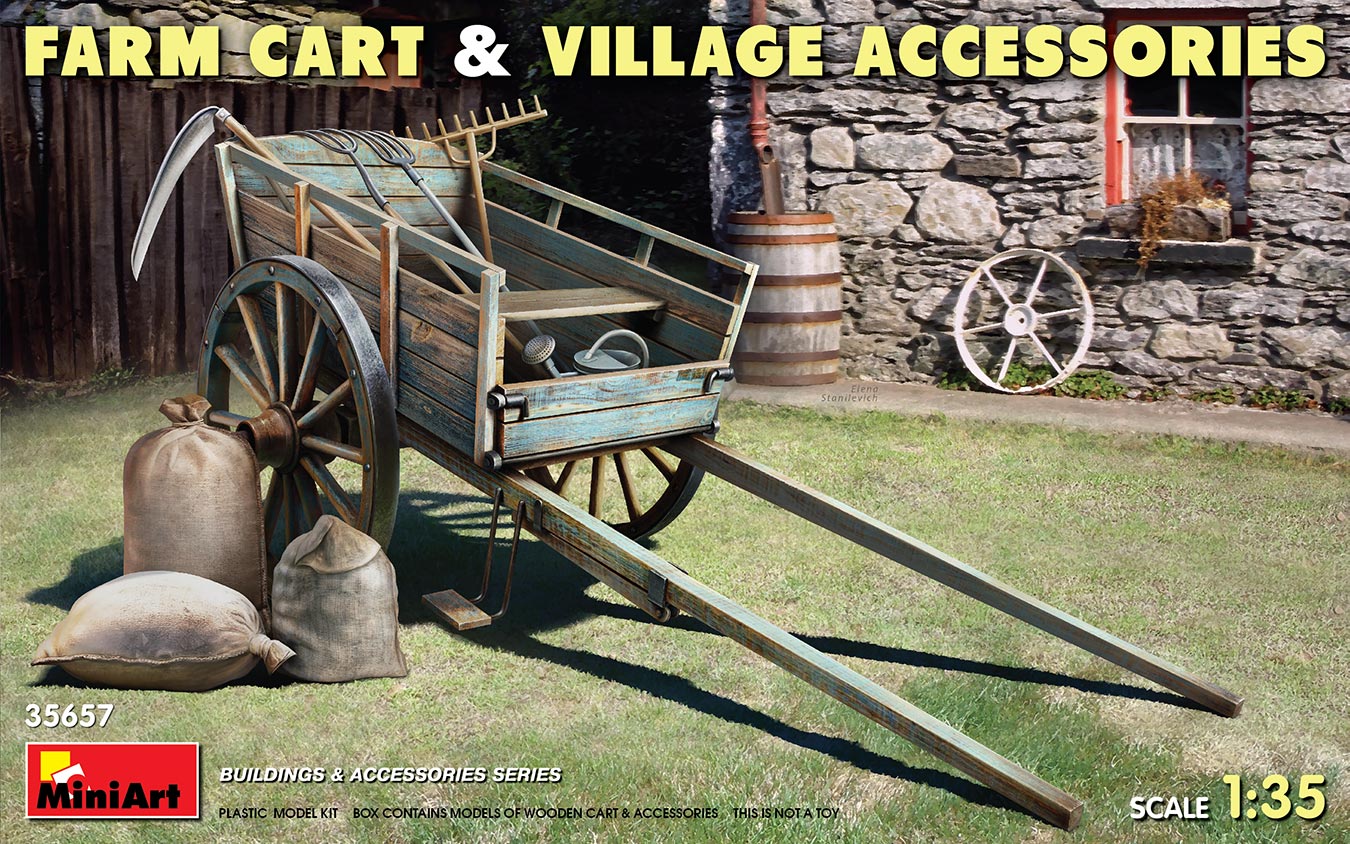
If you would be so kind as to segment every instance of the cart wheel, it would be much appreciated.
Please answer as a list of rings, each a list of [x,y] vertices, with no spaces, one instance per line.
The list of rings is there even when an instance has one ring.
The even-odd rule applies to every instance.
[[[528,476],[561,496],[586,507],[588,512],[630,538],[639,539],[651,536],[674,520],[684,509],[692,498],[704,476],[703,470],[686,461],[675,458],[654,445],[650,445],[590,458],[583,458],[549,466],[525,470]],[[606,495],[614,485],[616,480],[620,495]]]
[[[399,450],[393,389],[370,330],[350,292],[320,264],[302,257],[274,256],[249,262],[233,274],[218,296],[205,331],[197,390],[212,403],[212,423],[229,424],[250,437],[265,477],[264,518],[269,553],[278,558],[292,539],[309,530],[323,513],[333,514],[387,546],[394,526],[399,486]]]
[[[1090,344],[1093,330],[1093,306],[1083,279],[1068,263],[1054,254],[1034,249],[1015,249],[998,254],[979,265],[961,288],[955,311],[953,335],[963,363],[978,380],[996,390],[1012,393],[1030,393],[1048,389],[1068,378],[1080,364]],[[1054,375],[1042,383],[1011,389],[1003,384],[1020,348],[1025,360],[1034,363],[1043,359]]]

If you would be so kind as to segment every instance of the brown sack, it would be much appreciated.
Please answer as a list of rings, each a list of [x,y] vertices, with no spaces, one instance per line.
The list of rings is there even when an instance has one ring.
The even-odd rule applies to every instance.
[[[32,665],[58,665],[77,678],[95,685],[129,688],[203,692],[248,674],[261,658],[271,673],[294,653],[282,643],[264,636],[261,616],[249,600],[233,589],[194,575],[175,572],[140,572],[117,578],[84,594],[38,649]]]
[[[296,657],[284,666],[284,672],[299,679],[323,682],[339,682],[366,678],[407,676],[407,666],[399,645],[397,589],[393,567],[376,540],[330,515],[323,515],[312,530],[296,538],[285,551],[274,572],[272,586],[272,633],[294,647]]]
[[[244,436],[210,427],[204,420],[210,404],[199,395],[164,400],[159,410],[174,424],[140,438],[130,449],[124,465],[124,574],[148,570],[185,572],[214,580],[243,594],[262,610],[267,596],[267,570],[257,464],[253,451]]]

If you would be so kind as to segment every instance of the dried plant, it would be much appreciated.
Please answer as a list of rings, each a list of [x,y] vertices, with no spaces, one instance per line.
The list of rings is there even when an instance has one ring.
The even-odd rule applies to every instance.
[[[1185,205],[1231,210],[1226,189],[1221,183],[1209,181],[1195,172],[1187,170],[1158,180],[1140,198],[1142,213],[1138,266],[1144,270],[1160,247],[1171,226],[1174,211],[1178,206]]]

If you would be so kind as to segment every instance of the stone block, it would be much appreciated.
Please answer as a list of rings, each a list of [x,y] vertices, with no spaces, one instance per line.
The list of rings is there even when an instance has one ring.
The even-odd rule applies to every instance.
[[[1215,324],[1187,325],[1171,323],[1157,326],[1147,348],[1157,357],[1177,360],[1200,359],[1222,359],[1234,352],[1234,346],[1220,326]]]
[[[1017,178],[1021,176],[1022,166],[1019,159],[1012,155],[956,155],[955,160],[955,171],[958,176],[993,178]]]
[[[1273,353],[1276,362],[1283,365],[1305,369],[1316,368],[1333,361],[1343,365],[1350,365],[1350,346],[1346,346],[1350,337],[1329,326],[1305,326],[1265,328],[1263,335]]]
[[[1182,282],[1175,280],[1145,282],[1126,291],[1121,298],[1120,307],[1123,312],[1136,319],[1161,320],[1177,317],[1192,319],[1198,316],[1198,301],[1196,295]]]
[[[1115,357],[1117,363],[1128,371],[1140,375],[1151,378],[1163,378],[1175,380],[1182,377],[1188,372],[1188,368],[1180,364],[1154,357],[1142,351],[1126,351]]]
[[[855,144],[847,128],[833,126],[826,126],[814,130],[810,135],[810,162],[816,166],[834,169],[852,170],[854,166]]]
[[[952,105],[946,110],[943,121],[945,125],[965,130],[987,132],[1001,132],[1019,121],[1018,116],[1009,113],[992,104],[980,102],[971,102]]]
[[[915,202],[897,182],[873,181],[861,183],[840,185],[827,189],[819,203],[819,209],[834,214],[839,232],[844,237],[866,236],[871,237],[883,237],[889,235],[902,223]]]
[[[975,244],[994,243],[1003,235],[1004,228],[995,199],[985,190],[973,185],[940,179],[926,188],[920,198],[916,212],[916,225],[923,234],[929,237],[953,242]]]
[[[925,133],[907,134],[884,133],[865,137],[859,140],[856,146],[857,160],[860,168],[882,170],[941,170],[953,156],[951,149],[940,141]]]

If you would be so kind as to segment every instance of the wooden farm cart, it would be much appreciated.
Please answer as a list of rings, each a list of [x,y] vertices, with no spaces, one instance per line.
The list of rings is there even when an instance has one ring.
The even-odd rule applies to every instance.
[[[715,441],[719,400],[756,267],[487,161],[476,150],[486,124],[443,131],[426,141],[407,140],[414,167],[485,257],[463,248],[402,170],[363,146],[356,154],[387,203],[377,210],[350,157],[295,136],[256,139],[225,114],[216,118],[237,136],[215,147],[237,269],[216,298],[202,344],[199,389],[214,406],[211,421],[247,432],[271,476],[266,497],[267,532],[275,552],[329,511],[386,543],[395,523],[399,446],[411,447],[493,498],[514,515],[516,536],[527,531],[659,621],[679,610],[733,639],[1057,826],[1072,829],[1081,816],[1081,802],[708,587],[637,541],[666,525],[683,507],[708,472],[828,530],[1158,683],[1225,717],[1239,714],[1241,698],[965,565],[841,502],[803,486]],[[617,372],[550,377],[531,353],[532,333],[547,330],[554,356],[565,361],[611,330],[631,330],[646,341],[649,365]],[[656,245],[724,267],[742,278],[734,299],[724,299],[661,270],[651,256]],[[583,211],[629,232],[633,251],[621,253],[565,231],[562,222]],[[425,596],[429,606],[459,630],[491,623],[478,602],[448,591]],[[534,216],[485,198],[484,180],[534,211]]]

